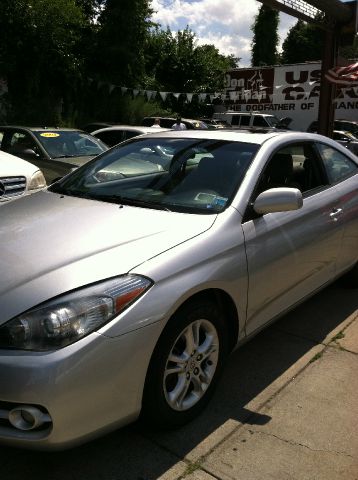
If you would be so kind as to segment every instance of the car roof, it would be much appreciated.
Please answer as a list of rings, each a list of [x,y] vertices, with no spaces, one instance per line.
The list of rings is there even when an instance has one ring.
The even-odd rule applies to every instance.
[[[257,112],[245,112],[231,111],[228,111],[224,112],[218,112],[213,115],[222,115],[220,114],[229,115],[233,115],[252,116],[258,116],[269,117],[273,117],[276,115],[272,114]]]
[[[166,131],[170,129],[159,127],[152,127],[127,125],[115,125],[113,126],[105,127],[91,132],[92,135],[99,133],[110,131],[124,131],[122,130],[131,131],[139,131],[143,133],[144,134],[149,133],[153,133],[159,131]]]
[[[300,132],[273,131],[256,133],[249,130],[235,130],[235,131],[220,129],[216,129],[214,130],[188,130],[176,131],[170,130],[162,132],[160,131],[147,135],[147,138],[163,137],[174,138],[211,139],[216,140],[233,141],[257,144],[262,144],[269,139],[279,135],[292,135],[296,134],[296,137],[301,138],[303,134],[305,138],[316,138],[319,136]]]
[[[350,132],[346,130],[340,130],[334,129],[333,132],[336,133],[342,134],[348,136],[353,138],[351,139],[355,138],[353,134]]]
[[[147,116],[143,118],[145,119],[151,119],[156,120],[154,119],[173,120],[174,122],[176,121],[178,117],[184,122],[188,122],[193,123],[201,122],[205,123],[205,120],[199,119],[195,119],[183,117],[179,116],[168,116],[162,117],[164,116]]]
[[[17,125],[2,125],[4,126],[0,126],[0,129],[16,129],[28,131],[45,131],[43,130],[50,131],[75,131],[82,132],[82,130],[76,128],[60,127],[49,127],[45,126],[41,127],[33,127]]]
[[[358,122],[353,120],[347,119],[336,119],[333,121],[338,122],[344,122],[356,125],[358,125]]]

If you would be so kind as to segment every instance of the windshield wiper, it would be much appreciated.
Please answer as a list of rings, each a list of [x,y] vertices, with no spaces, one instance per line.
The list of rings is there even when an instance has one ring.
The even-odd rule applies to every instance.
[[[139,206],[145,208],[149,208],[168,211],[172,211],[168,207],[164,205],[157,202],[151,202],[146,200],[134,198],[127,197],[123,197],[120,195],[100,195],[92,194],[89,192],[84,192],[76,190],[69,190],[64,188],[59,185],[54,184],[50,186],[49,191],[56,193],[75,197],[101,201],[118,204],[132,206]]]
[[[154,209],[170,211],[170,209],[164,205],[160,203],[156,202],[152,202],[145,200],[137,198],[123,197],[119,195],[91,195],[91,199],[97,200],[124,205],[133,206],[137,206],[145,208],[149,208]]]
[[[50,185],[48,189],[50,192],[59,194],[64,195],[83,198],[87,198],[89,199],[94,198],[89,193],[84,191],[72,190],[61,187],[59,184],[55,183],[51,185]]]
[[[66,194],[67,194],[67,190],[56,183],[58,182],[55,182],[50,185],[49,184],[48,191],[49,191],[53,193]]]

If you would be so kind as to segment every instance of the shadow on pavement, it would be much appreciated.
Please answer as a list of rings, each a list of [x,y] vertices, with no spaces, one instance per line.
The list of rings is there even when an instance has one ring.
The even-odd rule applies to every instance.
[[[215,443],[215,432],[229,424],[236,426],[244,423],[255,424],[263,424],[270,421],[270,417],[251,410],[246,406],[251,402],[318,343],[323,343],[328,335],[358,308],[358,298],[355,290],[344,289],[336,283],[315,296],[275,323],[231,355],[229,359],[215,396],[203,414],[187,426],[173,432],[157,433],[146,432],[139,424],[132,425],[85,445],[68,451],[53,453],[25,451],[0,446],[1,480],[35,479],[40,480],[101,480],[155,480],[172,468],[185,457],[192,459],[190,452],[197,451],[197,459],[202,453],[201,445],[208,443],[209,450]],[[182,471],[173,476],[164,478],[177,478]],[[213,437],[213,442],[208,442],[208,438]]]

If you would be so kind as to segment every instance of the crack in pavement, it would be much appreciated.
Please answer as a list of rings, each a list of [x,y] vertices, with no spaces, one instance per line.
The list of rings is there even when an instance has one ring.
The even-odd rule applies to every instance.
[[[351,458],[351,459],[355,459],[356,457],[351,455],[346,452],[337,451],[331,450],[319,449],[315,449],[305,444],[282,438],[275,434],[258,430],[247,429],[248,432],[252,434],[260,434],[278,439],[278,440],[293,446],[297,446],[305,448],[313,452],[319,452],[331,454],[335,454],[345,456]]]

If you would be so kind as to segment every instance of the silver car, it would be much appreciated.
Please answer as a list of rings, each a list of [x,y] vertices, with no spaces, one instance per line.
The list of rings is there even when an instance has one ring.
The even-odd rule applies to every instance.
[[[155,133],[159,131],[164,131],[169,129],[163,129],[159,126],[148,126],[150,127],[143,126],[121,125],[114,125],[92,131],[90,134],[99,139],[103,142],[109,147],[116,145],[121,142],[140,135],[151,133]]]
[[[177,427],[200,413],[212,394],[228,354],[275,319],[344,273],[356,287],[358,282],[358,159],[335,141],[315,134],[271,132],[263,134],[213,130],[201,131],[190,130],[147,135],[123,142],[39,193],[0,206],[0,270],[0,441],[9,445],[45,449],[67,448],[141,418],[155,427]],[[138,170],[138,165],[151,162],[155,168]],[[132,160],[136,167],[127,175]]]

